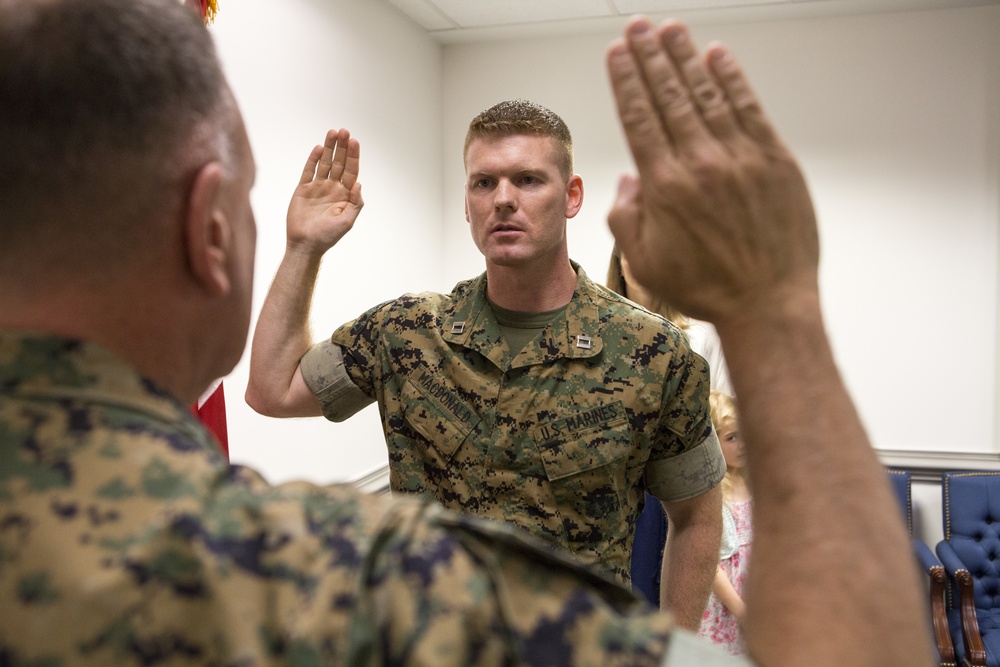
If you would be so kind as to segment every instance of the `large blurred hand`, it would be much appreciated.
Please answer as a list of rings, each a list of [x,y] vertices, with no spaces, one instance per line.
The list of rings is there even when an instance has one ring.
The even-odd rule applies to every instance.
[[[361,194],[361,185],[358,181],[360,150],[359,141],[351,138],[348,129],[330,130],[327,134],[324,145],[314,147],[304,167],[300,181],[293,194],[287,213],[287,234],[289,246],[321,254],[338,242],[352,227],[364,204]]]
[[[640,176],[621,179],[617,200],[609,216],[610,228],[638,281],[692,317],[718,322],[782,305],[787,296],[806,290],[816,296],[818,245],[815,217],[805,182],[795,160],[777,136],[733,56],[723,45],[711,45],[701,59],[684,25],[670,21],[657,28],[644,18],[630,20],[625,37],[609,46],[607,61],[618,110]]]

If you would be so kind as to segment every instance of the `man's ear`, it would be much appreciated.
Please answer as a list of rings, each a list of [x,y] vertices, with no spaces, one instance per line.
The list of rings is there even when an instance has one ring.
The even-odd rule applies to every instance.
[[[468,197],[467,199],[467,195],[464,199],[464,204],[465,218],[467,222],[467,223],[471,222],[469,212]]]
[[[578,175],[574,174],[570,178],[567,185],[566,218],[574,218],[582,207],[584,196],[584,191],[582,178]]]
[[[186,208],[185,231],[185,250],[193,277],[211,296],[220,296],[228,293],[231,288],[231,283],[228,268],[232,232],[222,204],[224,170],[220,162],[210,162],[200,168],[194,179]]]

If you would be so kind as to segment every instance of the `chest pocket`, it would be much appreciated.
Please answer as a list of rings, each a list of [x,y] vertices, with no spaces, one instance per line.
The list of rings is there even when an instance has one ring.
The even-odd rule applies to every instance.
[[[538,427],[532,432],[544,469],[562,513],[572,522],[582,519],[583,523],[613,517],[621,513],[625,504],[630,482],[627,477],[629,456],[633,448],[630,426],[621,401],[560,418]]]
[[[608,465],[628,455],[632,448],[632,438],[623,404],[619,401],[561,418],[535,428],[531,434],[538,447],[547,478],[552,482]]]
[[[466,405],[450,387],[441,382],[424,368],[418,368],[408,376],[402,389],[402,401],[406,422],[419,434],[441,455],[445,461],[451,458],[460,446],[479,423],[480,419],[472,409]]]

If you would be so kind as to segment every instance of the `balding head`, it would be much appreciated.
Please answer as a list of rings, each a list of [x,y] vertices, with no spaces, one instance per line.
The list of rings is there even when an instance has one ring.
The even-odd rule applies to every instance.
[[[227,86],[210,35],[195,12],[175,0],[0,0],[0,239],[0,327],[33,329],[91,340],[107,346],[185,400],[196,395],[214,378],[229,372],[242,353],[249,322],[255,231],[249,196],[254,174],[252,154],[236,103]]]
[[[154,238],[138,223],[152,224],[162,212],[175,206],[180,186],[202,162],[223,151],[219,111],[228,102],[225,84],[210,37],[195,13],[173,0],[0,0],[0,167],[0,228],[5,241],[0,247],[0,264],[26,269],[20,259],[43,256],[81,271],[94,255],[113,254],[104,261],[112,263],[126,251],[138,252]],[[123,253],[107,253],[113,247]]]

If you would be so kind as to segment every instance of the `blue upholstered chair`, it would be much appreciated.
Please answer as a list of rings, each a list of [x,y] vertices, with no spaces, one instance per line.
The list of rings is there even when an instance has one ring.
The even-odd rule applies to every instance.
[[[956,654],[961,664],[1000,667],[1000,472],[948,472],[942,476],[942,495],[944,530],[944,540],[937,545],[937,553],[949,577],[948,617]]]
[[[947,578],[944,568],[932,551],[922,540],[913,538],[913,515],[911,474],[907,471],[888,469],[887,473],[900,506],[917,561],[928,577],[929,599],[933,633],[941,667],[955,667],[955,653],[947,619],[945,593]]]
[[[906,526],[908,535],[912,537],[913,528],[911,478],[911,473],[905,470],[887,469],[887,473],[895,495],[899,504]]]
[[[667,518],[661,503],[658,499],[646,492],[644,507],[637,520],[635,531],[630,570],[633,589],[655,606],[659,606],[659,601],[662,559],[667,530]]]

